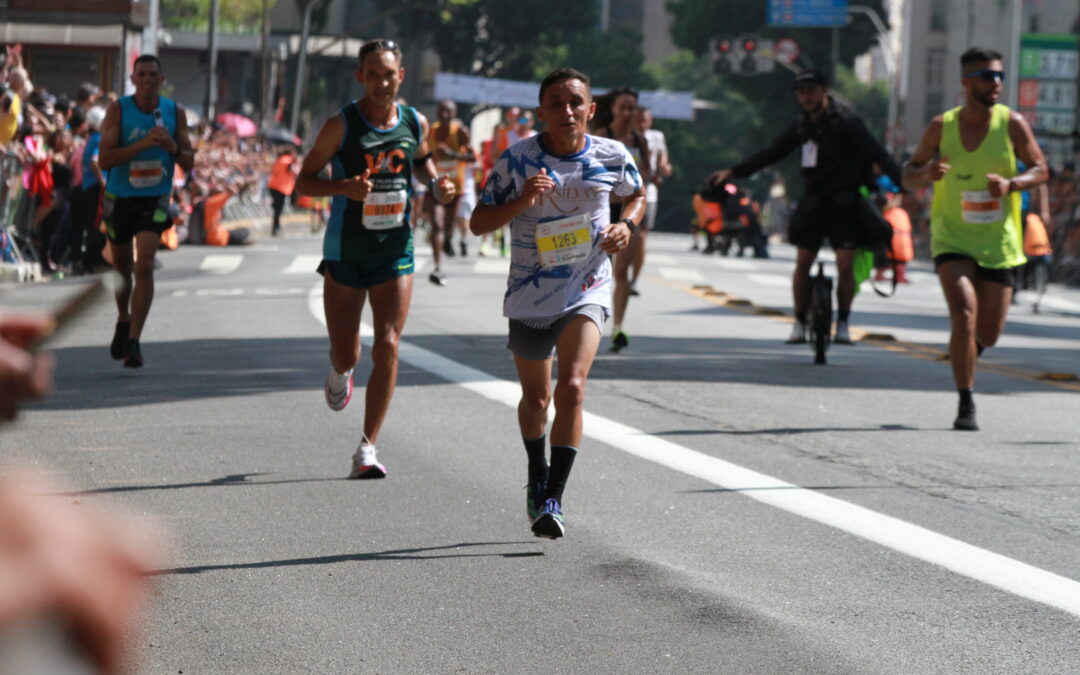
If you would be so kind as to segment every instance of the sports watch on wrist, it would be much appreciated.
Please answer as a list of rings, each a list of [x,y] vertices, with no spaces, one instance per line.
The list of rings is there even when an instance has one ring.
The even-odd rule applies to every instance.
[[[628,227],[630,231],[631,235],[635,234],[637,230],[637,226],[632,219],[628,218],[623,218],[619,222],[625,223]]]

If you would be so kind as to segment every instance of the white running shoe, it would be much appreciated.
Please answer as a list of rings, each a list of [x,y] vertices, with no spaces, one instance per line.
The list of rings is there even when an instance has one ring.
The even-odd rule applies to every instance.
[[[353,373],[352,369],[343,374],[344,379],[344,386],[336,390],[333,386],[333,382],[336,372],[331,368],[331,372],[324,383],[324,393],[326,401],[331,410],[340,411],[346,407],[351,399],[353,388]]]
[[[796,319],[793,324],[792,332],[786,342],[788,344],[796,344],[805,343],[807,340],[806,336],[807,332],[807,328],[805,323],[801,322]]]
[[[847,321],[838,321],[836,325],[836,331],[833,339],[833,343],[851,345],[853,342],[850,335],[849,326]]]
[[[387,477],[387,469],[377,461],[375,446],[364,438],[360,443],[352,459],[352,468],[349,475],[349,479],[378,479]]]

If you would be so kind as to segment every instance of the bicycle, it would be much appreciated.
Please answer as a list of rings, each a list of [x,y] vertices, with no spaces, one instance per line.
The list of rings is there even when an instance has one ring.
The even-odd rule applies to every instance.
[[[824,274],[824,263],[819,262],[817,275],[810,278],[810,299],[808,311],[810,323],[810,342],[815,354],[814,364],[826,364],[826,351],[831,340],[832,308],[832,297],[833,279]]]

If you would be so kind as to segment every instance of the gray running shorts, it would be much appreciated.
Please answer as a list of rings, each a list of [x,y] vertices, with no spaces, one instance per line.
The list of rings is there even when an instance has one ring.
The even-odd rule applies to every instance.
[[[578,316],[585,316],[595,323],[602,334],[604,324],[608,318],[610,312],[600,305],[588,304],[576,308],[565,314],[558,317],[545,328],[538,328],[515,319],[509,319],[509,336],[507,346],[515,355],[527,360],[546,360],[555,354],[557,341],[565,327]]]

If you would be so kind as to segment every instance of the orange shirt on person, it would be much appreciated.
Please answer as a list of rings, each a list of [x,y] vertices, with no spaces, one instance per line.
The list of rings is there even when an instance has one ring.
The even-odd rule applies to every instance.
[[[276,159],[270,171],[270,178],[268,182],[268,188],[281,193],[287,196],[291,195],[295,187],[296,177],[292,170],[292,166],[296,159],[292,154],[284,154]]]
[[[890,246],[889,255],[890,259],[897,262],[908,262],[914,258],[914,250],[912,238],[912,226],[910,218],[906,210],[899,207],[889,207],[883,212],[883,216],[893,229],[893,235]]]
[[[1052,249],[1046,227],[1041,217],[1034,213],[1028,213],[1025,218],[1024,239],[1024,251],[1026,256],[1033,257],[1052,255]]]

